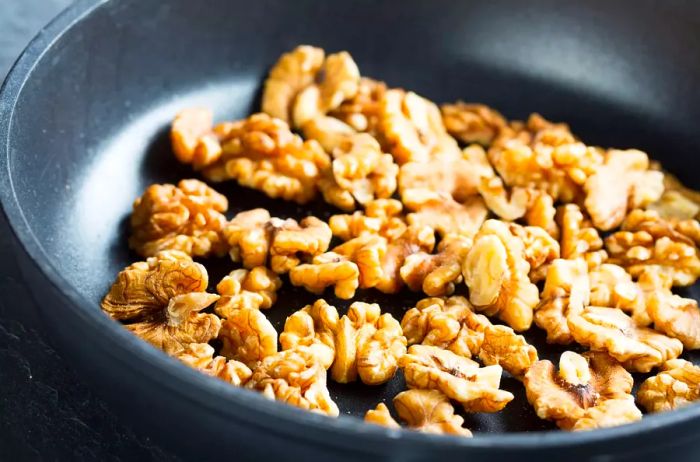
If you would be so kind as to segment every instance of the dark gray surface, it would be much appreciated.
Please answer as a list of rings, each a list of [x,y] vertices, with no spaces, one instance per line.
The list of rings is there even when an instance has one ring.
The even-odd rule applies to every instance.
[[[140,437],[114,417],[99,398],[95,397],[75,372],[68,367],[44,338],[43,330],[34,314],[28,290],[35,290],[24,285],[12,251],[12,240],[4,216],[0,214],[0,460],[150,460],[167,461],[177,459],[166,453],[146,438]],[[38,30],[71,1],[68,0],[0,0],[0,81],[4,77],[21,51]]]

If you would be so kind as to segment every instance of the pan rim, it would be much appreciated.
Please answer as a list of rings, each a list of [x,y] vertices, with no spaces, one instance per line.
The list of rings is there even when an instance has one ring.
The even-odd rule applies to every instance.
[[[50,260],[23,213],[12,177],[11,130],[15,105],[34,69],[64,34],[81,23],[111,0],[77,0],[38,32],[13,65],[0,90],[0,201],[10,229],[31,262],[75,310],[70,313],[102,332],[111,352],[111,359],[130,369],[143,365],[139,370],[180,398],[196,402],[205,411],[241,421],[268,433],[335,447],[342,446],[355,451],[382,452],[400,443],[403,451],[418,446],[448,445],[454,448],[513,451],[537,448],[571,448],[635,438],[669,427],[680,426],[700,418],[700,403],[671,412],[647,416],[639,422],[612,428],[581,433],[557,432],[478,434],[469,439],[439,435],[429,435],[368,425],[355,418],[343,416],[337,419],[331,419],[268,400],[257,394],[242,390],[192,370],[133,336],[91,305],[73,286]],[[357,447],[356,438],[372,441],[372,447]],[[220,406],[221,400],[228,402],[232,406]],[[230,409],[247,411],[242,413],[226,411]]]

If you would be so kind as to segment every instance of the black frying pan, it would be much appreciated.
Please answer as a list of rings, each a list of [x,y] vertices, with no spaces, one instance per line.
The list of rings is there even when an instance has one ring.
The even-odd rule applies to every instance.
[[[692,186],[698,187],[696,154],[700,148],[700,6],[697,2],[611,1],[345,1],[129,0],[104,2],[80,0],[39,34],[15,65],[0,94],[0,192],[4,208],[17,237],[25,276],[34,284],[38,310],[57,345],[121,412],[143,431],[198,459],[237,459],[280,456],[284,459],[509,460],[569,460],[656,457],[698,460],[700,404],[614,429],[575,434],[556,431],[533,414],[517,381],[505,377],[503,385],[517,396],[502,414],[466,416],[476,435],[473,439],[432,436],[365,425],[354,417],[330,419],[264,400],[261,396],[200,375],[141,342],[99,312],[99,301],[120,269],[137,258],[126,249],[126,222],[132,201],[149,184],[193,176],[190,170],[174,162],[167,136],[168,123],[179,109],[193,105],[212,106],[219,119],[239,118],[259,108],[259,88],[268,67],[284,52],[303,42],[352,53],[363,74],[416,91],[438,102],[460,99],[490,103],[513,119],[537,110],[552,120],[569,122],[577,134],[590,144],[643,148]],[[310,212],[325,218],[334,211],[321,205],[301,208],[229,184],[216,186],[229,197],[233,212],[258,206],[269,208],[275,215],[299,217]],[[403,389],[401,377],[382,387],[330,385],[343,412],[356,416]],[[286,289],[269,315],[279,328],[286,315],[313,299],[303,291]],[[369,291],[358,296],[378,301],[398,318],[418,297],[388,297]],[[547,346],[535,329],[527,335],[544,357],[556,357],[562,349]],[[208,263],[214,282],[233,267],[224,259]]]

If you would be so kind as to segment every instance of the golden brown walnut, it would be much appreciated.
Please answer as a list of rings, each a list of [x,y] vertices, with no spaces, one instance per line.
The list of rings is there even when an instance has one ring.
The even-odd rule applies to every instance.
[[[511,328],[501,325],[488,325],[484,330],[484,334],[483,341],[478,356],[481,361],[486,365],[499,365],[506,371],[517,378],[522,378],[532,364],[538,360],[537,350],[532,345],[528,344],[524,337],[515,333]]]
[[[231,311],[227,318],[223,321],[219,337],[222,343],[221,354],[227,358],[239,361],[252,368],[260,361],[269,356],[274,355],[277,351],[277,332],[262,312],[256,309],[243,308]]]
[[[528,330],[532,322],[534,307],[539,303],[539,291],[529,278],[530,265],[524,257],[525,251],[522,240],[512,234],[508,224],[497,220],[487,220],[474,238],[474,244],[467,254],[462,269],[465,282],[469,290],[470,300],[478,311],[482,311],[489,315],[496,315],[516,331]]]
[[[556,221],[556,210],[552,197],[548,194],[544,192],[539,192],[532,200],[526,213],[524,218],[527,225],[539,227],[545,229],[554,239],[559,239],[560,233],[559,227]]]
[[[204,145],[210,151],[221,151],[218,155],[211,153],[206,156],[206,160],[193,165],[210,181],[219,182],[227,180],[236,180],[242,186],[259,190],[271,197],[294,201],[301,204],[306,203],[314,198],[318,192],[317,185],[321,172],[330,166],[330,157],[315,140],[304,141],[301,137],[291,132],[288,125],[283,120],[274,118],[264,113],[256,113],[245,119],[233,122],[227,122],[216,125],[213,130],[215,136]]]
[[[700,204],[689,198],[681,192],[676,190],[670,190],[666,189],[661,197],[657,201],[647,205],[646,209],[656,211],[661,218],[669,220],[680,220],[693,219],[697,218],[700,211]]]
[[[400,165],[413,161],[425,162],[437,156],[443,156],[447,158],[455,158],[461,156],[457,142],[446,132],[439,109],[434,103],[412,92],[407,92],[397,89],[392,89],[385,92],[380,103],[380,111],[379,124],[384,141],[395,160]]]
[[[380,103],[387,89],[385,83],[368,78],[361,77],[359,84],[358,89],[354,97],[346,99],[339,107],[329,112],[329,114],[341,120],[359,132],[366,132],[375,136],[379,135]]]
[[[224,235],[230,247],[230,257],[235,262],[242,262],[244,267],[249,268],[265,265],[268,261],[271,269],[277,273],[284,273],[300,264],[302,260],[307,260],[326,251],[332,237],[331,231],[326,223],[314,217],[309,216],[298,222],[292,219],[284,220],[270,217],[269,212],[264,209],[255,209],[238,213],[229,223],[224,230]]]
[[[394,239],[388,240],[386,251],[381,260],[381,277],[374,286],[378,290],[384,293],[397,293],[403,285],[403,281],[401,277],[400,271],[406,260],[411,255],[420,252],[431,252],[434,247],[435,241],[434,229],[429,226],[411,225],[405,229],[403,233],[398,237]]]
[[[222,356],[215,356],[215,351],[213,347],[205,343],[192,343],[187,346],[183,352],[178,355],[178,359],[189,366],[202,372],[210,376],[221,379],[236,386],[243,386],[252,375],[252,371],[244,364],[238,361],[232,360],[228,360]]]
[[[347,383],[357,380],[358,376],[363,383],[370,385],[378,385],[386,382],[392,378],[398,368],[398,361],[406,353],[406,340],[402,332],[400,324],[388,313],[382,314],[379,305],[360,302],[354,302],[349,308],[347,314],[340,318],[335,334],[335,360],[331,368],[331,375],[334,380],[341,383]]]
[[[444,124],[448,132],[458,140],[465,144],[478,143],[485,146],[490,144],[507,124],[506,119],[497,111],[483,104],[469,104],[462,101],[459,101],[453,104],[445,104],[441,106],[441,110]]]
[[[567,321],[570,312],[578,312],[589,305],[590,287],[587,266],[585,261],[581,258],[574,260],[568,260],[560,259],[554,260],[548,269],[540,304],[536,308],[534,318],[536,325],[547,332],[547,343],[568,344],[573,342],[573,338],[569,329]]]
[[[558,371],[549,360],[541,360],[532,365],[525,375],[524,381],[527,398],[541,419],[552,420],[561,428],[567,430],[582,430],[619,425],[641,419],[642,414],[635,406],[631,393],[633,382],[632,376],[612,358],[603,352],[589,352],[581,355],[567,350],[560,357]]]
[[[326,371],[312,351],[303,347],[299,347],[289,350],[285,350],[264,359],[253,369],[253,374],[245,386],[260,392],[269,399],[273,399],[304,409],[335,417],[339,415],[339,409],[330,396],[327,386]]]
[[[217,284],[217,292],[221,295],[215,307],[216,313],[223,317],[228,317],[233,311],[241,308],[258,309],[269,309],[276,302],[276,293],[282,285],[281,279],[273,272],[267,268],[260,266],[250,270],[242,269],[233,270]]]
[[[647,324],[653,323],[656,330],[681,341],[686,349],[693,350],[700,348],[700,311],[696,300],[682,297],[671,292],[672,278],[658,266],[650,266],[640,275],[638,284],[642,294]]]
[[[661,366],[661,371],[656,375],[645,380],[640,387],[637,396],[639,403],[649,412],[663,412],[680,408],[700,399],[700,368],[689,361],[678,359],[667,362]]]
[[[502,129],[498,137],[494,139],[488,153],[489,159],[507,186],[514,187],[532,188],[546,192],[556,200],[570,202],[581,198],[583,194],[583,185],[603,162],[603,154],[598,148],[590,147],[576,140],[567,125],[551,123],[537,114],[532,114],[526,123],[512,122],[510,126]]]
[[[462,278],[461,269],[463,261],[471,246],[471,239],[458,235],[448,235],[438,245],[436,254],[431,254],[427,252],[420,252],[407,256],[400,270],[401,278],[412,291],[422,291],[429,296],[449,295],[454,292],[455,284],[461,282]]]
[[[590,305],[615,308],[619,308],[631,315],[636,324],[640,326],[648,326],[651,322],[647,308],[646,292],[653,293],[658,288],[649,284],[655,282],[648,279],[645,290],[633,281],[631,276],[621,266],[605,263],[596,268],[591,269],[589,273],[590,289]]]
[[[623,364],[626,369],[636,372],[648,372],[653,368],[679,356],[683,348],[682,343],[678,340],[666,336],[648,328],[636,326],[635,322],[620,309],[590,306],[577,313],[570,313],[567,320],[568,326],[575,341],[594,350],[606,351],[611,356]]]
[[[364,205],[376,199],[387,199],[396,191],[397,184],[398,166],[394,163],[391,155],[382,153],[379,143],[370,135],[362,133],[348,138],[337,146],[332,153],[334,158],[330,169],[325,171],[319,187],[326,202],[346,211],[354,210],[358,204]]]
[[[180,162],[193,165],[198,166],[205,162],[209,162],[213,158],[220,154],[220,148],[214,147],[214,152],[209,152],[208,145],[214,136],[212,132],[213,124],[213,114],[211,110],[204,108],[189,108],[178,113],[174,119],[171,128],[170,134],[171,142],[175,156]]]
[[[333,252],[340,255],[356,264],[359,270],[359,287],[364,288],[368,288],[375,287],[384,276],[382,268],[382,260],[385,256],[387,251],[387,243],[386,239],[380,236],[371,234],[363,234],[344,243],[334,248]]]
[[[456,201],[448,194],[425,189],[410,189],[403,192],[402,200],[406,208],[414,212],[407,215],[408,224],[419,226],[430,226],[443,237],[449,234],[460,234],[467,237],[473,237],[489,214],[482,198],[478,196],[473,196],[462,203]]]
[[[559,258],[560,254],[560,248],[559,243],[542,228],[531,226],[522,226],[511,222],[509,225],[511,233],[522,241],[524,251],[523,256],[530,266],[529,278],[535,282],[545,279],[547,268],[553,260]]]
[[[468,437],[472,436],[472,432],[463,427],[464,419],[460,416],[454,414],[454,408],[447,397],[437,390],[407,390],[396,395],[393,400],[394,406],[399,417],[405,422],[409,429],[426,433],[456,435]],[[379,403],[376,409],[368,411],[364,421],[392,428],[399,428],[399,424],[392,418],[386,405]]]
[[[137,262],[122,270],[100,305],[110,317],[117,320],[135,322],[125,327],[145,340],[169,354],[177,355],[190,343],[206,343],[217,336],[222,323],[216,315],[199,312],[215,302],[220,296],[204,292],[208,284],[208,275],[204,266],[192,261],[191,257],[180,251],[170,250],[160,252],[143,262]]]
[[[308,264],[302,264],[292,269],[289,274],[291,283],[296,286],[302,286],[307,290],[316,294],[321,294],[327,287],[334,286],[335,296],[342,299],[351,299],[359,285],[360,272],[357,265],[343,256],[334,252],[326,252],[313,258],[312,262]]]
[[[329,225],[334,235],[345,241],[352,239],[366,233],[380,235],[391,241],[398,238],[405,232],[407,225],[401,214],[403,209],[402,203],[395,199],[376,199],[366,204],[364,212],[357,211],[350,215],[346,214],[332,215],[329,220]]]
[[[308,305],[300,310],[295,312],[286,319],[283,332],[279,336],[280,343],[283,350],[293,349],[299,346],[308,347],[325,369],[329,369],[335,358],[335,333],[339,319],[337,309],[322,299],[318,299],[313,305]]]
[[[313,83],[300,91],[297,95],[292,108],[292,119],[295,127],[301,127],[307,122],[317,117],[325,115],[330,111],[339,107],[344,100],[354,97],[358,90],[360,78],[359,69],[349,53],[343,52],[331,54],[326,57],[321,67],[314,77]]]
[[[621,224],[628,210],[645,206],[658,200],[664,191],[663,180],[663,173],[657,171],[649,170],[649,158],[644,152],[632,149],[628,150],[616,150],[612,149],[607,151],[604,164],[598,167],[595,173],[587,178],[584,188],[586,193],[585,206],[595,226],[599,229],[606,231],[615,228]]]
[[[325,55],[324,50],[306,45],[302,45],[289,52],[282,55],[272,68],[264,85],[262,100],[262,110],[271,116],[289,122],[293,103],[298,93],[305,88],[313,84],[316,76],[324,61]]]
[[[457,401],[469,412],[497,412],[504,408],[514,397],[511,393],[499,389],[502,369],[499,365],[480,367],[476,362],[464,357],[459,356],[452,352],[434,346],[422,345],[414,345],[409,348],[408,353],[401,358],[400,364],[403,369],[407,385],[414,389],[438,390],[451,399]]]
[[[578,206],[574,204],[567,204],[560,207],[557,212],[557,220],[560,226],[560,251],[562,259],[575,259],[580,257],[584,258],[590,268],[595,268],[608,258],[607,252],[603,248],[603,241],[597,230],[589,224]]]
[[[631,212],[624,220],[621,230],[607,237],[605,241],[610,257],[610,261],[624,267],[633,276],[639,276],[649,265],[659,265],[672,276],[674,284],[684,286],[693,284],[700,275],[700,259],[692,231],[673,223],[663,220],[655,211],[638,209]],[[684,225],[691,226],[690,222]]]
[[[320,116],[305,123],[302,128],[302,133],[305,139],[311,139],[317,141],[323,148],[326,152],[330,153],[353,137],[358,133],[351,127],[343,122],[333,117],[325,116]]]
[[[226,223],[226,218],[223,213],[228,209],[228,202],[226,198],[202,182],[194,179],[180,181],[177,186],[170,184],[155,184],[148,187],[142,196],[135,200],[130,222],[132,232],[129,241],[130,247],[144,257],[152,256],[162,250],[179,250],[193,256],[204,257],[212,255],[221,256],[225,254],[228,246],[222,236],[222,231]]]

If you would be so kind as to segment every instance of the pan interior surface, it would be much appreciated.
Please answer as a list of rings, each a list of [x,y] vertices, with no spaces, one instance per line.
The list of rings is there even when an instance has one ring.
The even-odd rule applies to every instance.
[[[10,129],[12,143],[9,155],[11,182],[24,218],[49,262],[90,305],[79,309],[99,310],[99,302],[120,270],[138,258],[127,250],[128,218],[133,200],[150,184],[195,177],[190,168],[176,163],[168,139],[169,123],[176,112],[191,105],[213,107],[217,120],[235,120],[258,110],[261,84],[269,67],[281,53],[305,42],[331,51],[346,50],[353,55],[363,75],[386,81],[388,85],[410,89],[439,103],[460,100],[488,103],[510,118],[523,118],[536,111],[551,120],[567,122],[587,144],[643,149],[691,187],[700,188],[695,157],[700,147],[700,89],[694,84],[700,77],[700,60],[688,60],[677,44],[684,40],[690,51],[698,37],[676,12],[641,7],[639,14],[628,15],[622,2],[585,2],[561,5],[557,2],[403,2],[399,9],[394,2],[292,2],[265,0],[241,6],[241,2],[212,0],[205,9],[194,1],[142,2],[131,0],[104,4],[60,37],[32,70],[14,106]],[[537,418],[525,399],[522,384],[506,376],[503,387],[517,396],[503,413],[466,415],[466,424],[475,434],[549,430],[555,427]],[[230,199],[229,217],[239,211],[264,206],[275,216],[299,218],[310,213],[325,219],[338,211],[319,203],[299,207],[229,183],[213,186]],[[400,376],[382,387],[330,384],[331,393],[343,413],[359,416],[382,400],[386,402],[405,387]],[[314,295],[292,288],[287,281],[275,307],[265,313],[280,331],[287,315],[315,299]],[[398,318],[421,297],[414,295],[386,296],[374,291],[359,291],[356,300],[375,301]],[[556,358],[564,349],[545,344],[543,333],[535,328],[526,335],[544,358]],[[228,259],[206,261],[213,284],[234,267]],[[647,35],[659,14],[666,14],[673,27]],[[342,311],[349,305],[326,294]],[[700,298],[700,290],[693,286],[686,295]]]

